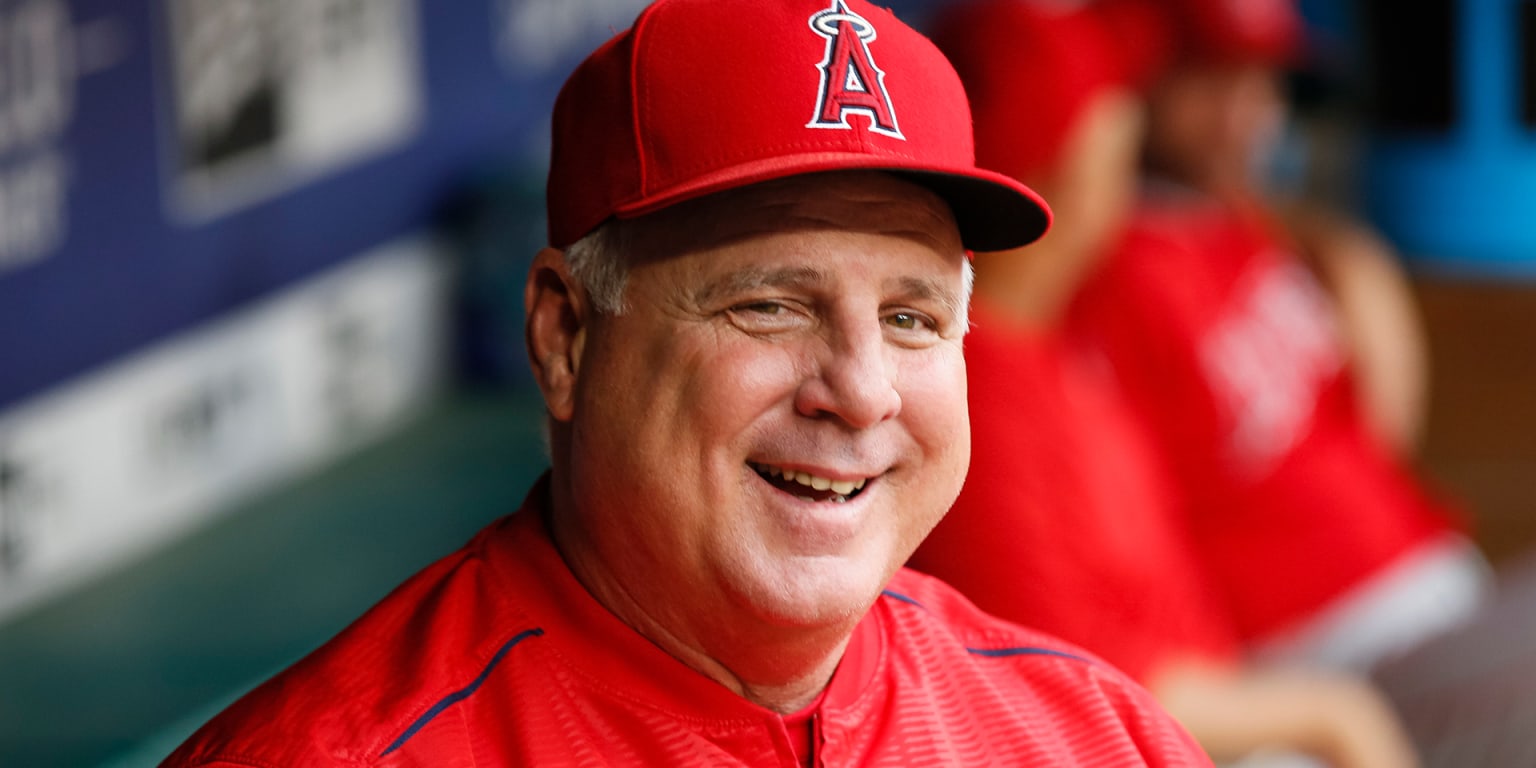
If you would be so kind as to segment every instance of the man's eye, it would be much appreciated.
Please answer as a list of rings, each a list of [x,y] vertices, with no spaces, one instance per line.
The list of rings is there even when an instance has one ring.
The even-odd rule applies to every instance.
[[[923,318],[913,313],[899,312],[891,314],[887,317],[886,322],[890,325],[903,330],[917,330],[927,324]]]
[[[731,307],[726,314],[737,327],[750,333],[765,334],[783,332],[803,326],[810,319],[805,311],[792,302],[783,300],[761,300],[744,303]]]
[[[744,305],[737,307],[737,311],[772,316],[781,314],[784,308],[781,304],[774,302],[758,302]]]

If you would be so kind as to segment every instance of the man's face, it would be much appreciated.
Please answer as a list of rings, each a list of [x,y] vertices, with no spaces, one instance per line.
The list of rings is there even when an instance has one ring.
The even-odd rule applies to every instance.
[[[1190,65],[1176,68],[1159,83],[1152,94],[1148,139],[1148,153],[1162,171],[1210,192],[1248,188],[1264,155],[1278,139],[1284,122],[1284,103],[1276,71],[1260,65]]]
[[[632,231],[632,266],[622,315],[591,317],[577,369],[571,417],[556,426],[556,483],[564,460],[572,513],[556,523],[556,537],[589,588],[613,591],[675,636],[701,644],[746,627],[824,627],[856,620],[956,497],[968,464],[969,444],[962,338],[966,327],[965,258],[949,208],[923,188],[878,173],[799,177],[705,199],[651,216]]]

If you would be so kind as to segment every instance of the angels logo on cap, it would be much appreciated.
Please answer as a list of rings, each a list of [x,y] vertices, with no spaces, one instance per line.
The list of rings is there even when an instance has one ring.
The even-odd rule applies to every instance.
[[[872,131],[904,141],[884,81],[885,73],[875,65],[869,46],[878,34],[869,21],[850,10],[844,0],[833,0],[831,7],[812,16],[809,21],[811,29],[827,39],[826,54],[819,66],[821,76],[816,115],[806,127],[852,129],[847,117],[848,111],[868,114]]]

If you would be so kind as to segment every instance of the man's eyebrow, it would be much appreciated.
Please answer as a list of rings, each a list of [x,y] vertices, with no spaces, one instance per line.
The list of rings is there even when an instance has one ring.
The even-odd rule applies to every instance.
[[[915,299],[937,303],[944,307],[951,317],[960,318],[965,316],[965,306],[960,296],[936,280],[911,276],[899,278],[896,282],[897,293],[905,299],[911,300]]]
[[[729,273],[707,283],[695,292],[694,297],[696,304],[707,306],[724,297],[728,297],[767,287],[802,286],[822,282],[826,278],[821,271],[810,267],[783,267],[779,268],[749,267]]]

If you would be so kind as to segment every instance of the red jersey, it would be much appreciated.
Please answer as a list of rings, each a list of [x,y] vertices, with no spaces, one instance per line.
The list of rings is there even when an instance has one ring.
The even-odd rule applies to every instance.
[[[749,702],[667,654],[609,613],[581,587],[549,540],[546,527],[547,483],[540,483],[521,511],[485,529],[463,549],[420,572],[321,649],[249,694],[205,726],[166,761],[166,766],[562,766],[566,765],[795,766],[805,748],[791,733],[794,720]],[[857,626],[843,661],[809,717],[815,765],[858,766],[976,765],[1207,766],[1203,753],[1146,693],[1116,671],[1058,642],[987,616],[938,580],[902,570]]]
[[[911,566],[944,579],[989,613],[1051,634],[1082,646],[1144,682],[1159,663],[1183,656],[1226,659],[1235,656],[1235,640],[1201,573],[1176,506],[1174,491],[1144,434],[1106,381],[1055,337],[1012,324],[979,300],[972,305],[973,329],[965,340],[972,432],[972,463],[956,505],[912,557]]]
[[[1236,626],[1245,638],[1258,640],[1301,622],[1400,556],[1452,529],[1447,515],[1370,432],[1348,371],[1344,347],[1327,295],[1260,212],[1223,204],[1192,192],[1167,190],[1144,200],[1117,253],[1087,282],[1072,309],[1071,330],[1110,359],[1126,395],[1151,425],[1190,503],[1190,527],[1202,559],[1222,587]]]

